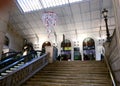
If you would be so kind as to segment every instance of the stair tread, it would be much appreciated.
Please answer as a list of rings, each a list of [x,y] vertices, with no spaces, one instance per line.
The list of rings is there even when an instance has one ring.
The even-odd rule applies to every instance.
[[[86,83],[76,84],[72,84],[60,83],[46,82],[40,82],[42,83],[29,84],[25,84],[21,86],[110,86],[110,84],[104,84],[100,83],[102,84],[92,83],[90,84]],[[112,85],[111,84],[111,86],[112,86]]]
[[[99,71],[101,70],[88,71],[80,70],[82,71],[59,71],[61,70],[57,71],[58,70],[53,71],[49,70],[51,71],[48,71],[44,70],[46,71],[41,71],[41,73],[46,73],[44,72],[49,73],[68,73],[69,72],[71,74],[75,74],[73,73],[77,74],[84,73],[89,73],[89,74],[93,73],[97,73],[101,74],[104,73],[108,73],[108,71],[101,71],[103,70]]]
[[[83,82],[100,82],[107,81],[104,83],[110,82],[110,80],[109,79],[105,79],[99,78],[100,79],[94,78],[95,79],[91,78],[45,78],[41,77],[43,78],[33,78],[29,80],[34,82],[35,81],[49,81],[49,82],[53,81],[56,82],[54,81],[67,82],[65,81],[72,82],[80,82],[78,83]]]
[[[96,76],[98,77],[94,76],[54,76],[50,75],[52,76],[33,76],[35,77],[31,79],[36,79],[43,78],[41,79],[48,78],[53,79],[51,78],[56,79],[104,79],[102,80],[107,79],[109,79],[109,77],[100,77]]]
[[[59,74],[55,73],[57,74],[53,73],[45,73],[43,74],[42,72],[41,74],[37,74],[33,76],[35,77],[39,77],[44,76],[48,77],[49,76],[53,76],[58,77],[56,76],[61,77],[59,76],[64,77],[103,77],[101,78],[106,77],[110,77],[109,74],[67,74],[69,73],[63,74]]]
[[[94,82],[90,81],[92,82],[88,81],[78,82],[64,81],[63,82],[61,81],[53,81],[55,82],[52,81],[50,82],[46,80],[47,81],[42,81],[32,82],[28,82],[25,84],[29,84],[34,86],[35,85],[43,83],[50,83],[48,84],[52,83],[64,85],[65,84],[72,85],[73,84],[80,85],[85,84],[89,86],[89,85],[96,84],[101,84],[101,86],[104,84],[109,84],[109,86],[112,86],[110,82]]]

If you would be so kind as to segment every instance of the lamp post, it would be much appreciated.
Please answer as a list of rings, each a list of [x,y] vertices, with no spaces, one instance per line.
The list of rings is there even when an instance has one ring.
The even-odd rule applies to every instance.
[[[108,20],[107,16],[108,14],[108,10],[107,9],[103,9],[102,13],[103,15],[106,27],[106,32],[107,38],[107,42],[110,42],[111,41],[110,32],[109,34],[108,24],[107,20]]]

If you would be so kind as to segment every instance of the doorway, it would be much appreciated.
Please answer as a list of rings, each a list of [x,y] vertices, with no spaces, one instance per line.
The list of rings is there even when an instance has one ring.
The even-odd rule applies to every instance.
[[[48,41],[47,41],[43,43],[42,46],[42,53],[45,53],[45,47],[47,46],[51,46],[51,43]]]

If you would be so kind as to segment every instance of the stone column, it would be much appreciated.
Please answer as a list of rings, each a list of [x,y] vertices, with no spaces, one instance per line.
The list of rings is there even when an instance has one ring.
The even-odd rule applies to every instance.
[[[54,59],[53,56],[54,58],[53,54],[54,50],[53,52],[53,46],[46,46],[45,49],[46,52],[49,53],[48,61],[49,63],[53,63]]]

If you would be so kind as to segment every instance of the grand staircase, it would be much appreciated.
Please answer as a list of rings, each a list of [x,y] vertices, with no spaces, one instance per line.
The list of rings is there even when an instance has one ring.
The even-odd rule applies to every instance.
[[[112,86],[112,84],[109,74],[108,70],[104,62],[105,61],[60,61],[62,62],[57,61],[51,64],[49,64],[44,68],[37,73],[27,81],[26,82],[21,85],[23,86]]]

